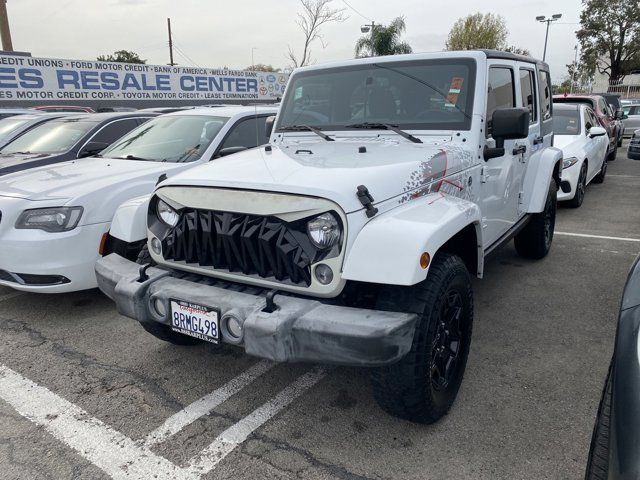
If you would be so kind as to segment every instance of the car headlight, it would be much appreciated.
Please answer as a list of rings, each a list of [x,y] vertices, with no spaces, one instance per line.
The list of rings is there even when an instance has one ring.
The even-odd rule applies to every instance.
[[[574,157],[570,157],[563,160],[563,169],[569,168],[570,167],[574,165],[578,162],[578,159]]]
[[[333,214],[327,212],[314,218],[307,223],[307,227],[308,235],[312,243],[318,248],[325,249],[332,247],[339,241],[341,233],[340,224]]]
[[[177,211],[164,201],[159,199],[156,208],[158,216],[165,224],[171,227],[175,227],[178,223],[180,215]]]
[[[24,210],[17,220],[15,226],[16,229],[37,229],[55,233],[73,230],[78,224],[83,212],[83,207],[53,207],[49,208],[43,208]]]

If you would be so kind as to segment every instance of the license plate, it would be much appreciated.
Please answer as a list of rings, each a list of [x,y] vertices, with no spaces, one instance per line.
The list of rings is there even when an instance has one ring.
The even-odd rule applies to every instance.
[[[171,300],[171,329],[176,332],[213,343],[218,343],[219,339],[219,319],[220,315],[217,309],[178,300]]]

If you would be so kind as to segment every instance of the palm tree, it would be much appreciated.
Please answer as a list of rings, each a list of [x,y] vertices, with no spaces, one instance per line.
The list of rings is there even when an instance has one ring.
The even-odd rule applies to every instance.
[[[355,49],[355,53],[356,57],[362,57],[372,53],[372,56],[379,56],[412,53],[412,49],[408,43],[400,41],[400,36],[406,29],[405,21],[403,17],[397,17],[386,27],[382,25],[375,25],[373,31],[369,34],[358,39]]]

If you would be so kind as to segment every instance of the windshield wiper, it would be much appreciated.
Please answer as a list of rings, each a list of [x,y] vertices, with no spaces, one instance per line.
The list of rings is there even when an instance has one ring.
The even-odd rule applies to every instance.
[[[281,127],[277,130],[282,131],[308,131],[312,132],[316,134],[322,138],[327,141],[334,141],[334,139],[324,133],[318,128],[307,125],[291,125],[289,126]]]
[[[372,129],[383,129],[392,131],[414,143],[424,143],[418,138],[400,129],[395,125],[384,123],[362,122],[364,123],[358,123],[346,125],[347,128]]]
[[[151,161],[151,160],[146,158],[138,157],[134,155],[129,154],[124,157],[112,157],[110,158],[119,159],[135,160],[144,161]]]

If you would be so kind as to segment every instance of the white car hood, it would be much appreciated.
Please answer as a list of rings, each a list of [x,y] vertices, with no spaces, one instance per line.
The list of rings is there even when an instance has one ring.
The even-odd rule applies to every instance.
[[[177,167],[177,164],[157,162],[125,160],[102,158],[85,158],[37,168],[15,173],[0,177],[0,196],[19,198],[35,201],[42,201],[58,199],[71,200],[95,193],[106,188],[115,188],[123,182],[130,182],[138,177],[158,176],[163,173]]]
[[[219,159],[183,172],[162,183],[162,186],[176,185],[235,188],[300,194],[330,199],[339,204],[346,213],[352,212],[363,208],[356,194],[358,185],[366,186],[376,203],[395,197],[401,198],[438,178],[458,172],[472,165],[472,151],[466,145],[446,140],[425,140],[425,144],[415,144],[402,139],[397,141],[375,140],[370,138],[315,142],[311,141],[284,145],[271,145],[271,152],[262,147]],[[361,148],[366,148],[366,152],[360,153]]]

